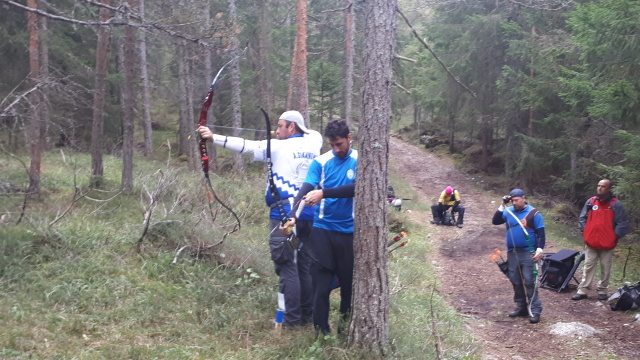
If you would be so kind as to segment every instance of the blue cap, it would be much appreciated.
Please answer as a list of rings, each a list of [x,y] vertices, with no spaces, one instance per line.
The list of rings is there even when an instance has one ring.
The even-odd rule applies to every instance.
[[[513,189],[510,193],[510,196],[515,197],[525,197],[525,194],[523,190],[518,188],[515,188],[517,189]]]

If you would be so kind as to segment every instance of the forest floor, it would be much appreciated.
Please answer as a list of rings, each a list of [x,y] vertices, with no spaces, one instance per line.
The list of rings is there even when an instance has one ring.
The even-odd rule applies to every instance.
[[[439,275],[441,293],[460,314],[468,319],[467,323],[484,349],[484,358],[492,359],[640,359],[640,325],[634,317],[638,311],[612,311],[606,303],[597,300],[597,295],[594,290],[586,300],[574,301],[570,299],[575,291],[558,292],[540,288],[539,293],[544,308],[539,324],[530,324],[527,317],[510,318],[506,315],[514,309],[513,290],[511,284],[489,257],[495,247],[505,252],[505,227],[491,225],[491,218],[499,206],[500,196],[492,198],[478,187],[478,181],[455,169],[451,160],[391,137],[390,154],[393,161],[391,171],[398,171],[419,195],[419,200],[429,205],[447,185],[455,186],[460,192],[463,205],[466,209],[463,228],[429,225],[430,219],[413,219],[432,227],[431,240],[436,251],[428,255],[428,261],[436,265]],[[591,336],[580,332],[568,335],[555,335],[553,329],[578,328],[584,323],[594,328],[597,332]],[[545,252],[552,253],[561,249],[548,234]],[[575,277],[581,279],[582,264]]]

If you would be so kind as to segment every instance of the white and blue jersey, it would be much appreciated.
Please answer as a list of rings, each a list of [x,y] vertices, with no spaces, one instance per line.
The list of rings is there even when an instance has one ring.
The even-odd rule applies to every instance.
[[[358,154],[357,150],[351,149],[348,155],[341,159],[335,155],[332,150],[319,156],[312,161],[305,182],[320,188],[333,188],[355,183],[356,175],[356,167]],[[354,198],[323,198],[319,205],[315,206],[314,226],[328,230],[345,233],[354,233]]]
[[[295,134],[284,140],[271,139],[271,156],[273,179],[280,195],[281,200],[295,197],[306,177],[311,161],[320,154],[322,143],[322,136],[316,131],[310,130],[308,135]],[[267,140],[251,141],[236,137],[230,137],[214,135],[214,140],[216,144],[240,153],[252,153],[254,161],[267,162]],[[306,206],[299,218],[303,220],[312,220],[314,208]],[[269,183],[267,178],[267,186],[265,194],[266,205],[271,206],[275,202],[269,190]],[[270,218],[275,219],[282,218],[276,206],[270,212]],[[286,214],[290,213],[291,206],[287,203],[283,205]]]

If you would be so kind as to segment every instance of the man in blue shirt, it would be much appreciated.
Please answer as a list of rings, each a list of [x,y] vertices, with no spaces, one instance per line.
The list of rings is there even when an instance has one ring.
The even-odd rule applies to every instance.
[[[533,274],[534,267],[541,258],[545,244],[545,233],[542,215],[534,208],[527,203],[524,191],[520,189],[513,189],[508,196],[503,197],[503,202],[494,215],[492,221],[494,225],[506,224],[507,231],[506,238],[506,243],[508,251],[508,275],[514,289],[514,301],[517,307],[513,312],[509,313],[509,317],[529,316],[530,323],[539,323],[542,310],[542,304],[538,296],[535,285],[536,280]],[[514,206],[505,207],[510,201]],[[530,303],[530,312],[526,307]]]
[[[351,148],[352,135],[345,120],[335,119],[327,124],[324,135],[328,140],[332,150],[317,157],[312,161],[305,180],[296,197],[296,204],[303,196],[308,206],[315,206],[314,222],[308,244],[314,259],[312,274],[314,286],[313,321],[315,328],[323,334],[330,334],[330,327],[328,322],[330,306],[330,294],[333,288],[333,280],[336,275],[339,280],[341,297],[340,310],[343,322],[347,321],[351,308],[354,257],[353,248],[355,183],[358,152]]]

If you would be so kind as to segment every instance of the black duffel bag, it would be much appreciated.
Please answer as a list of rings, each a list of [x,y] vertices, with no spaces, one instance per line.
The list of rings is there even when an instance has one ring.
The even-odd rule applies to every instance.
[[[621,287],[613,294],[609,297],[608,301],[610,305],[611,310],[618,311],[623,311],[635,309],[640,307],[640,281],[633,285],[626,285]]]

